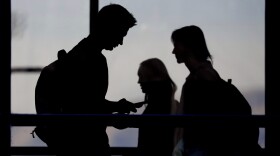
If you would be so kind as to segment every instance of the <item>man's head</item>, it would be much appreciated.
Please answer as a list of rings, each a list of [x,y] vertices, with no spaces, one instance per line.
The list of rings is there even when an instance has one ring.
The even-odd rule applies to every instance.
[[[182,63],[185,62],[190,59],[195,59],[199,61],[204,61],[210,59],[211,61],[211,56],[209,52],[207,47],[206,42],[203,31],[197,26],[193,25],[189,25],[191,26],[187,26],[177,29],[172,32],[171,39],[173,43],[174,47],[173,52],[172,52],[175,56],[177,60],[178,63]]]
[[[100,41],[99,44],[102,44],[102,48],[107,50],[111,50],[120,44],[121,46],[123,42],[123,38],[127,35],[128,30],[132,27],[136,25],[136,20],[130,12],[122,6],[117,4],[111,4],[106,6],[105,6],[99,11],[97,15],[96,26],[96,30],[94,35],[97,35],[97,39]]]

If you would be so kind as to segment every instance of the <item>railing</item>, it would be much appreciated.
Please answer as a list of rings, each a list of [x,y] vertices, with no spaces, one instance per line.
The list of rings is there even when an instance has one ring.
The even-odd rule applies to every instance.
[[[55,154],[51,152],[45,147],[13,147],[11,148],[12,152],[11,155],[38,155],[53,155]],[[134,152],[135,154],[136,148],[134,147],[111,147],[111,151],[112,155],[116,155],[129,156],[133,155]]]
[[[280,121],[278,116],[271,117],[262,115],[244,116],[213,116],[201,115],[197,116],[193,115],[114,115],[116,114],[111,115],[107,114],[101,115],[90,114],[84,115],[36,115],[30,114],[26,115],[18,114],[12,114],[11,117],[11,122],[12,126],[32,126],[40,124],[46,124],[59,125],[63,124],[80,125],[90,125],[89,123],[96,125],[101,124],[103,125],[106,124],[109,126],[119,125],[131,127],[135,128],[145,126],[149,126],[151,127],[160,126],[164,127],[169,126],[173,127],[196,126],[216,126],[220,125],[229,126],[236,125],[243,126],[250,122],[255,122],[260,128],[264,128],[271,125],[274,125]],[[24,154],[29,155],[39,155],[54,154],[49,152],[46,147],[11,147],[11,155],[20,155]],[[112,147],[112,155],[121,155],[125,156],[135,152],[136,148],[132,147]]]

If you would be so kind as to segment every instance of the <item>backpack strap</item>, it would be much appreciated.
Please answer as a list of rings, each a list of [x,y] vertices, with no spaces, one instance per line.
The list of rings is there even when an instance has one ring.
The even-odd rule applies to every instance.
[[[58,60],[64,60],[65,59],[67,54],[65,50],[64,49],[60,49],[62,50],[59,50],[57,54]]]
[[[228,82],[230,84],[232,84],[232,79],[228,79],[227,83]]]
[[[58,63],[58,67],[60,70],[65,68],[67,66],[68,62],[68,57],[67,52],[63,49],[59,50],[57,53]]]
[[[35,137],[35,133],[34,135],[36,127],[35,129],[33,129],[31,133],[29,134],[31,134],[34,139]]]

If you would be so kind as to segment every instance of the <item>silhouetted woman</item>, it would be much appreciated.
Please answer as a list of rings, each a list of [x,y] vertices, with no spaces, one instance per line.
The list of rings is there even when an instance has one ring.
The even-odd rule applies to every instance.
[[[226,85],[227,82],[222,79],[216,70],[212,67],[212,57],[208,50],[202,30],[196,26],[192,25],[190,26],[186,26],[173,31],[171,38],[174,48],[172,53],[175,55],[178,63],[184,63],[188,69],[190,73],[187,77],[182,89],[180,104],[183,105],[183,111],[185,114],[204,115],[251,115],[252,113],[250,105],[237,89],[232,85]],[[228,127],[224,127],[221,125],[217,127],[213,126],[204,126],[204,125],[188,127],[184,128],[183,134],[184,148],[184,155],[189,156],[236,156],[257,155],[259,149],[258,140],[259,131],[258,127],[250,123],[246,125],[237,125]],[[234,94],[230,94],[229,91],[234,91]],[[239,99],[241,101],[233,101]]]
[[[145,110],[144,109],[143,114],[171,114],[173,104],[176,104],[176,100],[174,100],[174,96],[176,89],[176,85],[170,77],[166,68],[164,64],[160,59],[156,58],[152,58],[146,60],[141,63],[138,72],[139,79],[138,82],[140,84],[143,94],[144,92],[147,103]],[[139,127],[138,146],[138,155],[145,156],[171,156],[173,148],[173,138],[174,128],[170,127],[146,127]]]

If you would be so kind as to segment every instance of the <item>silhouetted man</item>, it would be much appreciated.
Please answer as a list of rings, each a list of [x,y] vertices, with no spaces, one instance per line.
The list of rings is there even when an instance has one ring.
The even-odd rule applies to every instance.
[[[186,66],[190,73],[188,75],[182,88],[180,104],[184,114],[201,115],[218,115],[251,116],[252,114],[251,106],[239,90],[233,85],[223,80],[212,64],[212,56],[209,52],[204,34],[201,28],[194,25],[182,27],[173,31],[171,37],[172,42],[174,47],[172,52],[175,56],[178,64],[182,63]],[[182,138],[183,142],[183,151],[182,155],[187,156],[246,156],[250,155],[255,156],[260,156],[262,150],[258,143],[259,131],[259,127],[253,122],[247,122],[244,125],[236,124],[227,125],[222,123],[219,126],[215,125],[211,126],[201,124],[184,127]]]
[[[131,111],[136,111],[135,107],[129,102],[124,99],[117,102],[110,101],[105,99],[106,94],[108,87],[108,69],[106,59],[101,50],[112,50],[119,45],[123,45],[123,38],[126,36],[129,29],[136,25],[136,18],[123,7],[117,4],[111,4],[102,8],[98,13],[96,18],[95,29],[89,36],[81,40],[72,50],[67,53],[63,50],[58,52],[58,59],[44,68],[42,71],[37,83],[35,95],[36,109],[38,113],[53,114],[53,113],[62,114],[109,114],[116,112],[128,113]],[[88,125],[82,126],[71,125],[73,126],[64,125],[57,127],[48,127],[48,132],[56,137],[48,140],[47,144],[50,149],[55,151],[56,155],[72,155],[75,153],[80,156],[86,155],[103,156],[107,156],[111,155],[108,141],[108,137],[106,133],[106,125],[95,125],[89,122]]]

